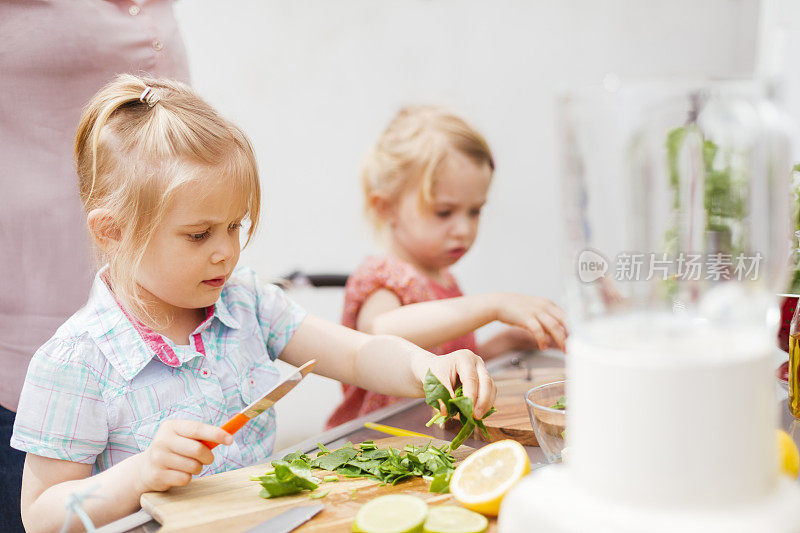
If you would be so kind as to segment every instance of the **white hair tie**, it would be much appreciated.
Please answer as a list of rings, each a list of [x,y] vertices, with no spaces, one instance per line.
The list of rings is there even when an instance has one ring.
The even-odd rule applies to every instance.
[[[139,101],[145,103],[150,107],[152,107],[159,101],[159,97],[155,92],[150,86],[146,86],[139,98]]]

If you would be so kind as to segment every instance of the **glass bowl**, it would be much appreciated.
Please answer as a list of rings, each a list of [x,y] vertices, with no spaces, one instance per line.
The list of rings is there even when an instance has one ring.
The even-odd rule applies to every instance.
[[[543,452],[548,463],[555,463],[562,461],[562,452],[565,446],[566,426],[566,409],[553,408],[565,394],[565,381],[561,380],[534,387],[527,392],[525,397],[531,423],[539,445]]]

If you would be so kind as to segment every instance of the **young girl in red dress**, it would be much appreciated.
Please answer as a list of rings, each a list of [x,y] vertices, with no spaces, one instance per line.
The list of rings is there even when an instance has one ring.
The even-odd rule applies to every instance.
[[[401,110],[384,132],[365,160],[362,175],[366,211],[375,228],[386,239],[386,255],[368,257],[348,278],[342,324],[366,332],[398,335],[439,354],[462,348],[470,349],[487,360],[510,350],[555,347],[563,349],[567,334],[563,312],[552,302],[534,296],[500,293],[464,296],[449,268],[468,252],[475,239],[494,169],[493,156],[484,138],[461,118],[439,107],[415,107]],[[344,399],[327,422],[329,428],[393,403],[398,399],[344,384]],[[498,319],[511,326],[478,346],[473,330]]]

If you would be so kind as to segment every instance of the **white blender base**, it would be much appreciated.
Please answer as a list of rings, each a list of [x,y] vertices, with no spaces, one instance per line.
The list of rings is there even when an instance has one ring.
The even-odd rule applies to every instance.
[[[627,506],[600,499],[588,494],[575,484],[565,465],[549,465],[535,471],[521,480],[504,499],[499,513],[498,528],[499,533],[526,533],[534,531],[545,533],[722,533],[800,533],[800,486],[782,474],[773,495],[760,501],[712,509],[689,509],[685,511]]]

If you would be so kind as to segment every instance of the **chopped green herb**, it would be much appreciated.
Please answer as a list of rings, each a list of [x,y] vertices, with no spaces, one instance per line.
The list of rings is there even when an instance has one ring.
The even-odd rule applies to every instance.
[[[321,443],[317,443],[319,450],[317,457],[321,457],[322,456],[330,453],[330,450],[325,447],[326,446]]]
[[[319,499],[323,498],[329,494],[331,490],[329,489],[327,490],[310,494],[309,498],[314,499]]]
[[[432,480],[429,488],[429,492],[438,493],[449,493],[449,484],[453,471],[452,469],[442,469],[437,471]]]
[[[434,492],[443,492],[447,490],[455,461],[447,444],[437,447],[430,443],[421,446],[407,445],[402,451],[391,447],[384,449],[379,448],[371,440],[354,446],[349,443],[337,450],[320,449],[320,452],[327,452],[312,459],[307,455],[297,452],[288,455],[281,461],[272,461],[274,470],[263,476],[250,478],[262,484],[261,497],[268,498],[292,494],[307,490],[316,490],[321,482],[337,482],[340,476],[349,478],[362,477],[375,480],[384,485],[393,485],[413,477],[424,477],[430,480]],[[321,480],[311,476],[312,469],[328,470],[339,474],[326,476]]]
[[[253,481],[260,481],[262,477],[274,474],[274,469],[270,469],[265,472],[262,476],[250,476],[250,480]]]
[[[390,447],[386,449],[371,449],[373,443],[368,443],[366,451],[359,451],[357,456],[343,465],[337,467],[335,472],[346,477],[365,477],[374,479],[382,484],[395,484],[411,477],[429,476],[433,478],[435,474],[444,470],[452,472],[455,461],[446,444],[438,448],[430,443],[420,446],[407,445],[402,451]],[[349,450],[349,448],[331,451],[330,455],[334,456],[342,450]],[[357,446],[360,450],[363,446]]]
[[[331,451],[321,457],[318,457],[310,462],[310,466],[330,471],[334,471],[341,466],[345,465],[355,458],[359,452],[350,445],[350,447],[346,446],[337,450]]]
[[[562,394],[557,400],[555,404],[552,407],[553,409],[564,410],[566,409],[566,397]]]
[[[336,469],[337,473],[346,477],[364,477],[362,471],[360,467],[355,465],[351,465],[347,464],[349,465],[344,465]]]
[[[310,458],[309,456],[299,451],[297,451],[284,456],[283,460],[290,463],[296,460],[301,460],[307,463],[309,462]]]
[[[261,483],[262,487],[259,495],[263,498],[270,498],[294,494],[307,490],[314,490],[318,488],[318,484],[314,482],[310,474],[311,472],[307,464],[302,459],[296,459],[290,463],[286,461],[273,461],[272,465],[275,471],[255,479]]]

